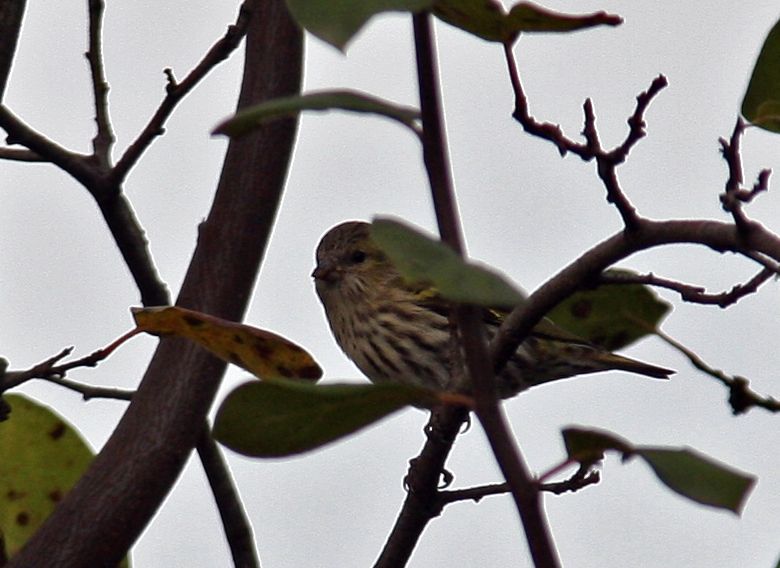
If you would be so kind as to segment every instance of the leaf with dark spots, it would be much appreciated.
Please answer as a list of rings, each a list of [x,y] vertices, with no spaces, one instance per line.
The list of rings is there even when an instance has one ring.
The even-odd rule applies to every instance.
[[[547,316],[560,327],[594,344],[609,350],[621,349],[652,333],[671,309],[670,304],[658,297],[655,291],[647,286],[638,284],[604,284],[594,288],[578,291],[550,311]],[[625,270],[609,270],[607,273],[615,276],[635,274]]]
[[[0,532],[4,537],[8,556],[15,554],[48,516],[57,504],[81,476],[93,459],[93,453],[75,429],[50,409],[24,396],[8,394],[6,398],[13,410],[8,419],[0,424]]]
[[[132,308],[132,312],[139,330],[156,335],[174,335],[194,341],[220,358],[243,368],[262,379],[293,378],[316,382],[322,375],[322,370],[309,353],[296,344],[272,332],[178,307]]]

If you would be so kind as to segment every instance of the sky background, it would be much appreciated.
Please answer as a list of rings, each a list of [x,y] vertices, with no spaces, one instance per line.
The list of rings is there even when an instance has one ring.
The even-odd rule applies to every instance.
[[[780,555],[780,467],[777,418],[759,410],[733,418],[723,388],[656,339],[629,348],[628,355],[679,370],[671,382],[656,381],[610,372],[538,388],[506,402],[506,411],[531,469],[541,473],[563,459],[560,428],[575,423],[611,430],[639,444],[690,446],[760,478],[741,517],[696,505],[661,487],[644,464],[607,458],[601,483],[574,494],[544,497],[559,554],[567,567],[678,566],[774,566]],[[727,219],[717,200],[728,173],[719,153],[718,137],[730,136],[758,49],[779,14],[776,2],[754,0],[735,9],[732,2],[647,3],[606,1],[556,1],[548,8],[585,13],[602,9],[625,17],[624,25],[569,34],[524,36],[515,48],[532,113],[539,119],[559,123],[572,138],[582,129],[582,101],[593,98],[602,141],[609,147],[623,140],[636,97],[661,72],[671,82],[647,111],[648,134],[618,173],[626,192],[641,213],[650,217]],[[530,292],[582,252],[621,228],[618,212],[607,203],[593,166],[571,156],[562,160],[552,145],[527,136],[511,117],[513,99],[500,47],[437,23],[444,102],[454,178],[470,255],[498,267]],[[247,320],[305,345],[325,369],[326,380],[364,380],[333,341],[310,279],[314,249],[323,232],[340,221],[390,213],[432,230],[435,224],[418,142],[403,128],[387,120],[334,113],[303,116],[287,188]],[[0,167],[0,352],[15,370],[28,367],[73,344],[78,356],[94,351],[133,326],[127,309],[139,303],[137,292],[90,196],[73,180],[52,166],[1,162]],[[226,452],[255,531],[263,567],[369,567],[378,554],[401,506],[407,462],[422,448],[425,413],[410,408],[349,439],[300,457],[262,462]],[[234,110],[243,59],[239,52],[210,75],[176,110],[166,129],[129,176],[125,189],[147,231],[156,265],[175,297],[195,244],[197,223],[207,215],[227,143],[208,132]],[[143,127],[163,97],[165,66],[182,78],[234,20],[237,6],[228,2],[183,3],[145,2],[108,3],[105,18],[105,57],[117,158]],[[5,103],[28,123],[68,148],[88,153],[94,124],[86,60],[86,2],[30,2]],[[661,293],[675,308],[662,327],[714,366],[749,378],[757,392],[779,395],[777,292],[772,283],[727,310],[682,304],[674,294]],[[403,104],[417,105],[410,17],[395,15],[374,18],[344,54],[307,36],[305,89],[358,88]],[[504,496],[451,505],[428,527],[410,563],[414,567],[530,565],[512,500]],[[135,567],[229,566],[230,557],[199,460],[194,459],[133,550]],[[759,269],[744,259],[688,245],[635,255],[621,266],[701,285],[716,293],[751,278]],[[76,425],[95,449],[105,442],[126,406],[123,402],[82,400],[78,395],[41,382],[18,389],[51,406]],[[129,389],[137,385],[157,340],[141,336],[96,368],[74,371],[71,379]],[[500,475],[478,425],[459,439],[448,465],[458,488],[499,481]],[[761,167],[780,168],[780,137],[750,130],[743,154],[748,185]],[[772,189],[748,208],[749,214],[779,232],[780,199]],[[245,379],[245,373],[232,368],[218,398]]]

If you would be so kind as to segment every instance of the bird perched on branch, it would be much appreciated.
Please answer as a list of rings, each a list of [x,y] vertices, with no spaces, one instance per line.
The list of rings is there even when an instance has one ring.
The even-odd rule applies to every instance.
[[[458,370],[453,368],[454,352],[449,315],[451,304],[439,296],[434,288],[406,282],[389,259],[372,240],[368,222],[350,221],[334,226],[321,239],[316,252],[317,265],[313,273],[317,291],[336,341],[345,353],[372,382],[397,382],[441,390],[457,389],[453,382]],[[614,354],[569,333],[545,318],[519,346],[497,378],[497,391],[501,397],[509,397],[534,385],[576,375],[607,370],[621,370],[657,378],[667,378],[673,371]],[[504,317],[502,311],[485,309],[484,318],[489,340],[494,336]]]

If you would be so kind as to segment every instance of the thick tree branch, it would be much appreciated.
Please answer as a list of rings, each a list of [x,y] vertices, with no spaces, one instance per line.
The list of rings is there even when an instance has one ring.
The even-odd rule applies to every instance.
[[[657,221],[642,219],[631,233],[622,231],[608,238],[584,253],[530,295],[527,302],[514,310],[505,320],[491,344],[490,349],[494,370],[499,371],[536,323],[554,307],[578,289],[583,283],[591,281],[607,268],[619,261],[639,251],[663,245],[684,243],[704,245],[720,253],[729,251],[753,258],[756,252],[780,263],[780,238],[755,221],[749,235],[745,235],[732,223],[704,220],[685,220]]]
[[[0,102],[2,101],[7,83],[11,70],[26,5],[26,0],[0,0]]]
[[[127,411],[94,463],[25,547],[11,561],[10,566],[68,566],[73,568],[117,565],[169,492],[196,443],[226,365],[186,340],[163,338]],[[253,135],[231,142],[217,193],[207,220],[201,227],[198,244],[179,297],[179,305],[238,321],[245,310],[276,212],[290,157],[296,121],[289,119],[272,123]],[[294,94],[300,91],[302,51],[301,29],[290,19],[283,0],[265,1],[255,0],[248,5],[255,12],[247,43],[247,61],[239,107],[244,107],[269,98]]]

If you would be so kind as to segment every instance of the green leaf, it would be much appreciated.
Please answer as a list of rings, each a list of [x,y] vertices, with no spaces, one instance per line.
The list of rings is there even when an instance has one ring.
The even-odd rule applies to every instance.
[[[212,134],[223,134],[235,138],[256,130],[261,124],[270,120],[295,114],[304,110],[326,111],[331,110],[341,110],[375,114],[386,117],[401,123],[419,134],[419,111],[414,108],[395,104],[357,91],[347,90],[329,90],[302,95],[273,99],[245,109],[220,124],[213,130]]]
[[[568,32],[600,25],[616,26],[623,22],[620,17],[601,12],[578,16],[553,12],[529,2],[521,2],[513,6],[508,14],[504,11],[503,5],[495,0],[436,0],[433,6],[434,14],[443,21],[488,41],[505,43],[514,41],[520,32]]]
[[[644,447],[637,449],[637,455],[641,456],[652,468],[660,480],[673,490],[682,495],[701,504],[729,510],[739,514],[756,480],[753,476],[747,475],[688,448],[673,449]]]
[[[632,447],[628,442],[608,432],[591,429],[586,429],[575,427],[570,427],[562,430],[565,445],[568,457],[581,463],[591,463],[603,459],[603,455],[606,450],[616,450],[625,453],[632,453]]]
[[[584,464],[590,464],[602,458],[605,451],[613,450],[622,454],[624,461],[635,456],[645,460],[660,480],[671,489],[681,495],[701,504],[729,510],[739,514],[749,493],[755,483],[755,477],[736,470],[688,448],[668,448],[645,446],[637,446],[611,433],[605,431],[575,427],[567,427],[562,432],[569,458]]]
[[[489,268],[463,260],[451,249],[442,243],[400,222],[385,218],[374,218],[371,229],[371,236],[374,241],[388,256],[402,275],[409,281],[434,286],[439,294],[445,298],[454,302],[467,303],[493,308],[510,308],[522,302],[524,296],[505,277]]]
[[[318,385],[287,381],[251,382],[239,386],[228,395],[219,408],[215,421],[214,434],[216,439],[236,452],[253,457],[282,457],[311,450],[350,434],[408,405],[430,406],[437,398],[429,391],[399,384],[334,384]]]
[[[778,21],[767,36],[757,60],[746,92],[742,104],[741,111],[745,119],[759,127],[772,132],[780,132],[780,21]]]
[[[299,24],[318,38],[343,51],[348,43],[371,17],[382,12],[392,11],[411,12],[415,13],[431,7],[432,0],[287,0],[287,4],[293,17]]]
[[[51,513],[54,508],[80,477],[93,459],[93,453],[74,428],[48,408],[20,395],[10,394],[4,396],[12,409],[9,419],[0,424],[0,515],[0,531],[4,535],[6,550],[9,556],[13,556]]]
[[[654,290],[647,286],[639,284],[604,284],[590,290],[584,290],[574,294],[555,307],[547,316],[558,325],[570,332],[610,351],[619,350],[647,335],[652,334],[662,320],[671,311],[671,305],[658,297]],[[631,271],[619,270],[607,270],[608,275],[634,275]]]

